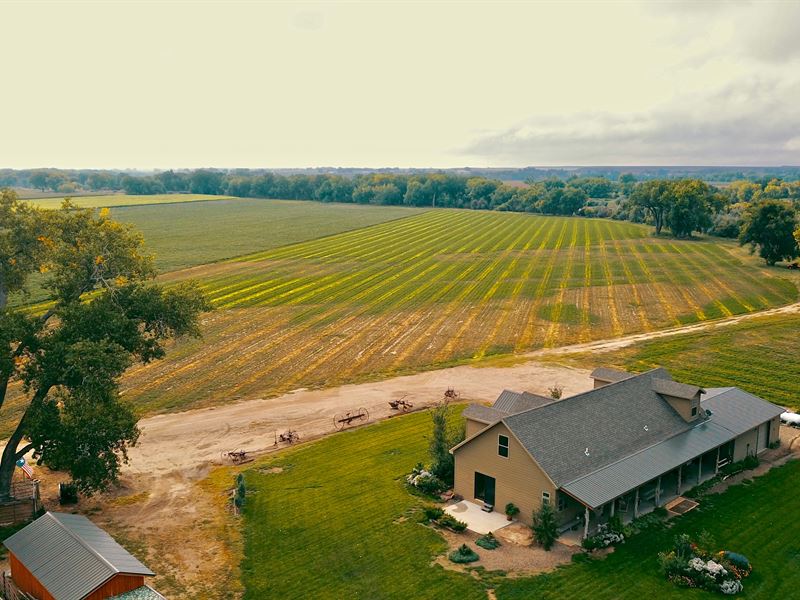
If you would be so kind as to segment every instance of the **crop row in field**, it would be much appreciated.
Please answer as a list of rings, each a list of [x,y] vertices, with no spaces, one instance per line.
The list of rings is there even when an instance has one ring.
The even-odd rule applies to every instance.
[[[654,329],[767,308],[795,300],[796,286],[748,260],[735,246],[711,241],[680,241],[649,237],[647,229],[630,223],[505,213],[439,210],[322,239],[313,240],[175,274],[173,280],[196,277],[218,310],[205,318],[203,340],[179,344],[165,361],[132,370],[124,382],[129,396],[151,411],[277,393],[300,387],[319,386],[509,353]]]
[[[336,436],[268,458],[246,472],[248,494],[244,514],[245,557],[241,567],[246,598],[426,598],[462,600],[486,597],[486,588],[494,588],[498,600],[530,598],[620,599],[708,597],[708,593],[675,588],[658,571],[657,553],[671,547],[674,536],[684,532],[694,536],[707,529],[720,547],[745,554],[755,567],[752,575],[744,581],[747,598],[790,598],[800,583],[797,569],[788,568],[798,562],[796,532],[780,515],[795,515],[800,508],[800,496],[795,492],[800,479],[800,462],[793,462],[745,485],[734,486],[722,495],[704,497],[699,508],[671,522],[671,528],[654,528],[631,538],[604,559],[570,565],[539,577],[509,578],[483,573],[476,577],[447,571],[430,563],[446,546],[436,532],[415,523],[422,502],[405,491],[402,476],[425,457],[431,424],[428,413],[402,417]]]

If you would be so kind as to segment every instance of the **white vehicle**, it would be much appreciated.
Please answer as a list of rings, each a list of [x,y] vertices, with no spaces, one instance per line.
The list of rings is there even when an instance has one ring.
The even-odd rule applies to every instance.
[[[785,412],[780,415],[780,420],[784,423],[798,427],[800,427],[800,414],[795,413],[791,412]]]

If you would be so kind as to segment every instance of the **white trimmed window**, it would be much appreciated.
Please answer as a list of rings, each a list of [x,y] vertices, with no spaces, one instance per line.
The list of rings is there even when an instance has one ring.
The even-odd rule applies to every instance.
[[[542,497],[541,504],[544,505],[550,505],[551,501],[551,497],[549,492],[547,491],[543,491],[542,493]]]
[[[503,457],[509,457],[509,438],[504,435],[498,435],[498,454]]]

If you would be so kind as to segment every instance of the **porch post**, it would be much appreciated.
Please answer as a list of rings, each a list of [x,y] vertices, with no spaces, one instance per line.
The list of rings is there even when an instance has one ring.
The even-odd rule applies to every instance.
[[[614,518],[615,510],[616,498],[611,502],[610,516]]]
[[[659,476],[657,480],[656,488],[655,493],[655,505],[656,507],[660,506],[660,497],[661,487],[660,489],[661,481],[661,476]]]
[[[588,506],[586,506],[585,509],[585,517],[584,532],[583,537],[585,540],[588,536],[589,520],[590,516],[590,512]]]
[[[682,466],[684,465],[680,465],[679,468],[677,480],[677,488],[676,492],[679,496],[680,494],[680,490],[682,482]]]
[[[637,487],[635,491],[634,510],[634,518],[638,518],[639,498],[639,487]]]
[[[720,449],[718,445],[717,450],[716,460],[715,467],[715,475],[718,474],[719,470]]]
[[[697,483],[699,484],[701,480],[702,474],[702,460],[703,458],[702,453],[698,458],[698,470]]]

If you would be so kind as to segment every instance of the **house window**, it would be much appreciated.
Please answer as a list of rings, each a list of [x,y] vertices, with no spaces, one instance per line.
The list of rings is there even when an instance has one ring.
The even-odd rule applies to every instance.
[[[696,406],[691,408],[691,416],[696,416],[698,411]]]
[[[541,500],[542,505],[550,505],[550,493],[547,491],[543,491],[542,494],[542,502]]]
[[[562,494],[557,492],[557,511],[561,512],[565,510],[566,508],[566,497]]]
[[[509,438],[503,435],[499,435],[498,440],[498,454],[503,457],[509,457]]]

